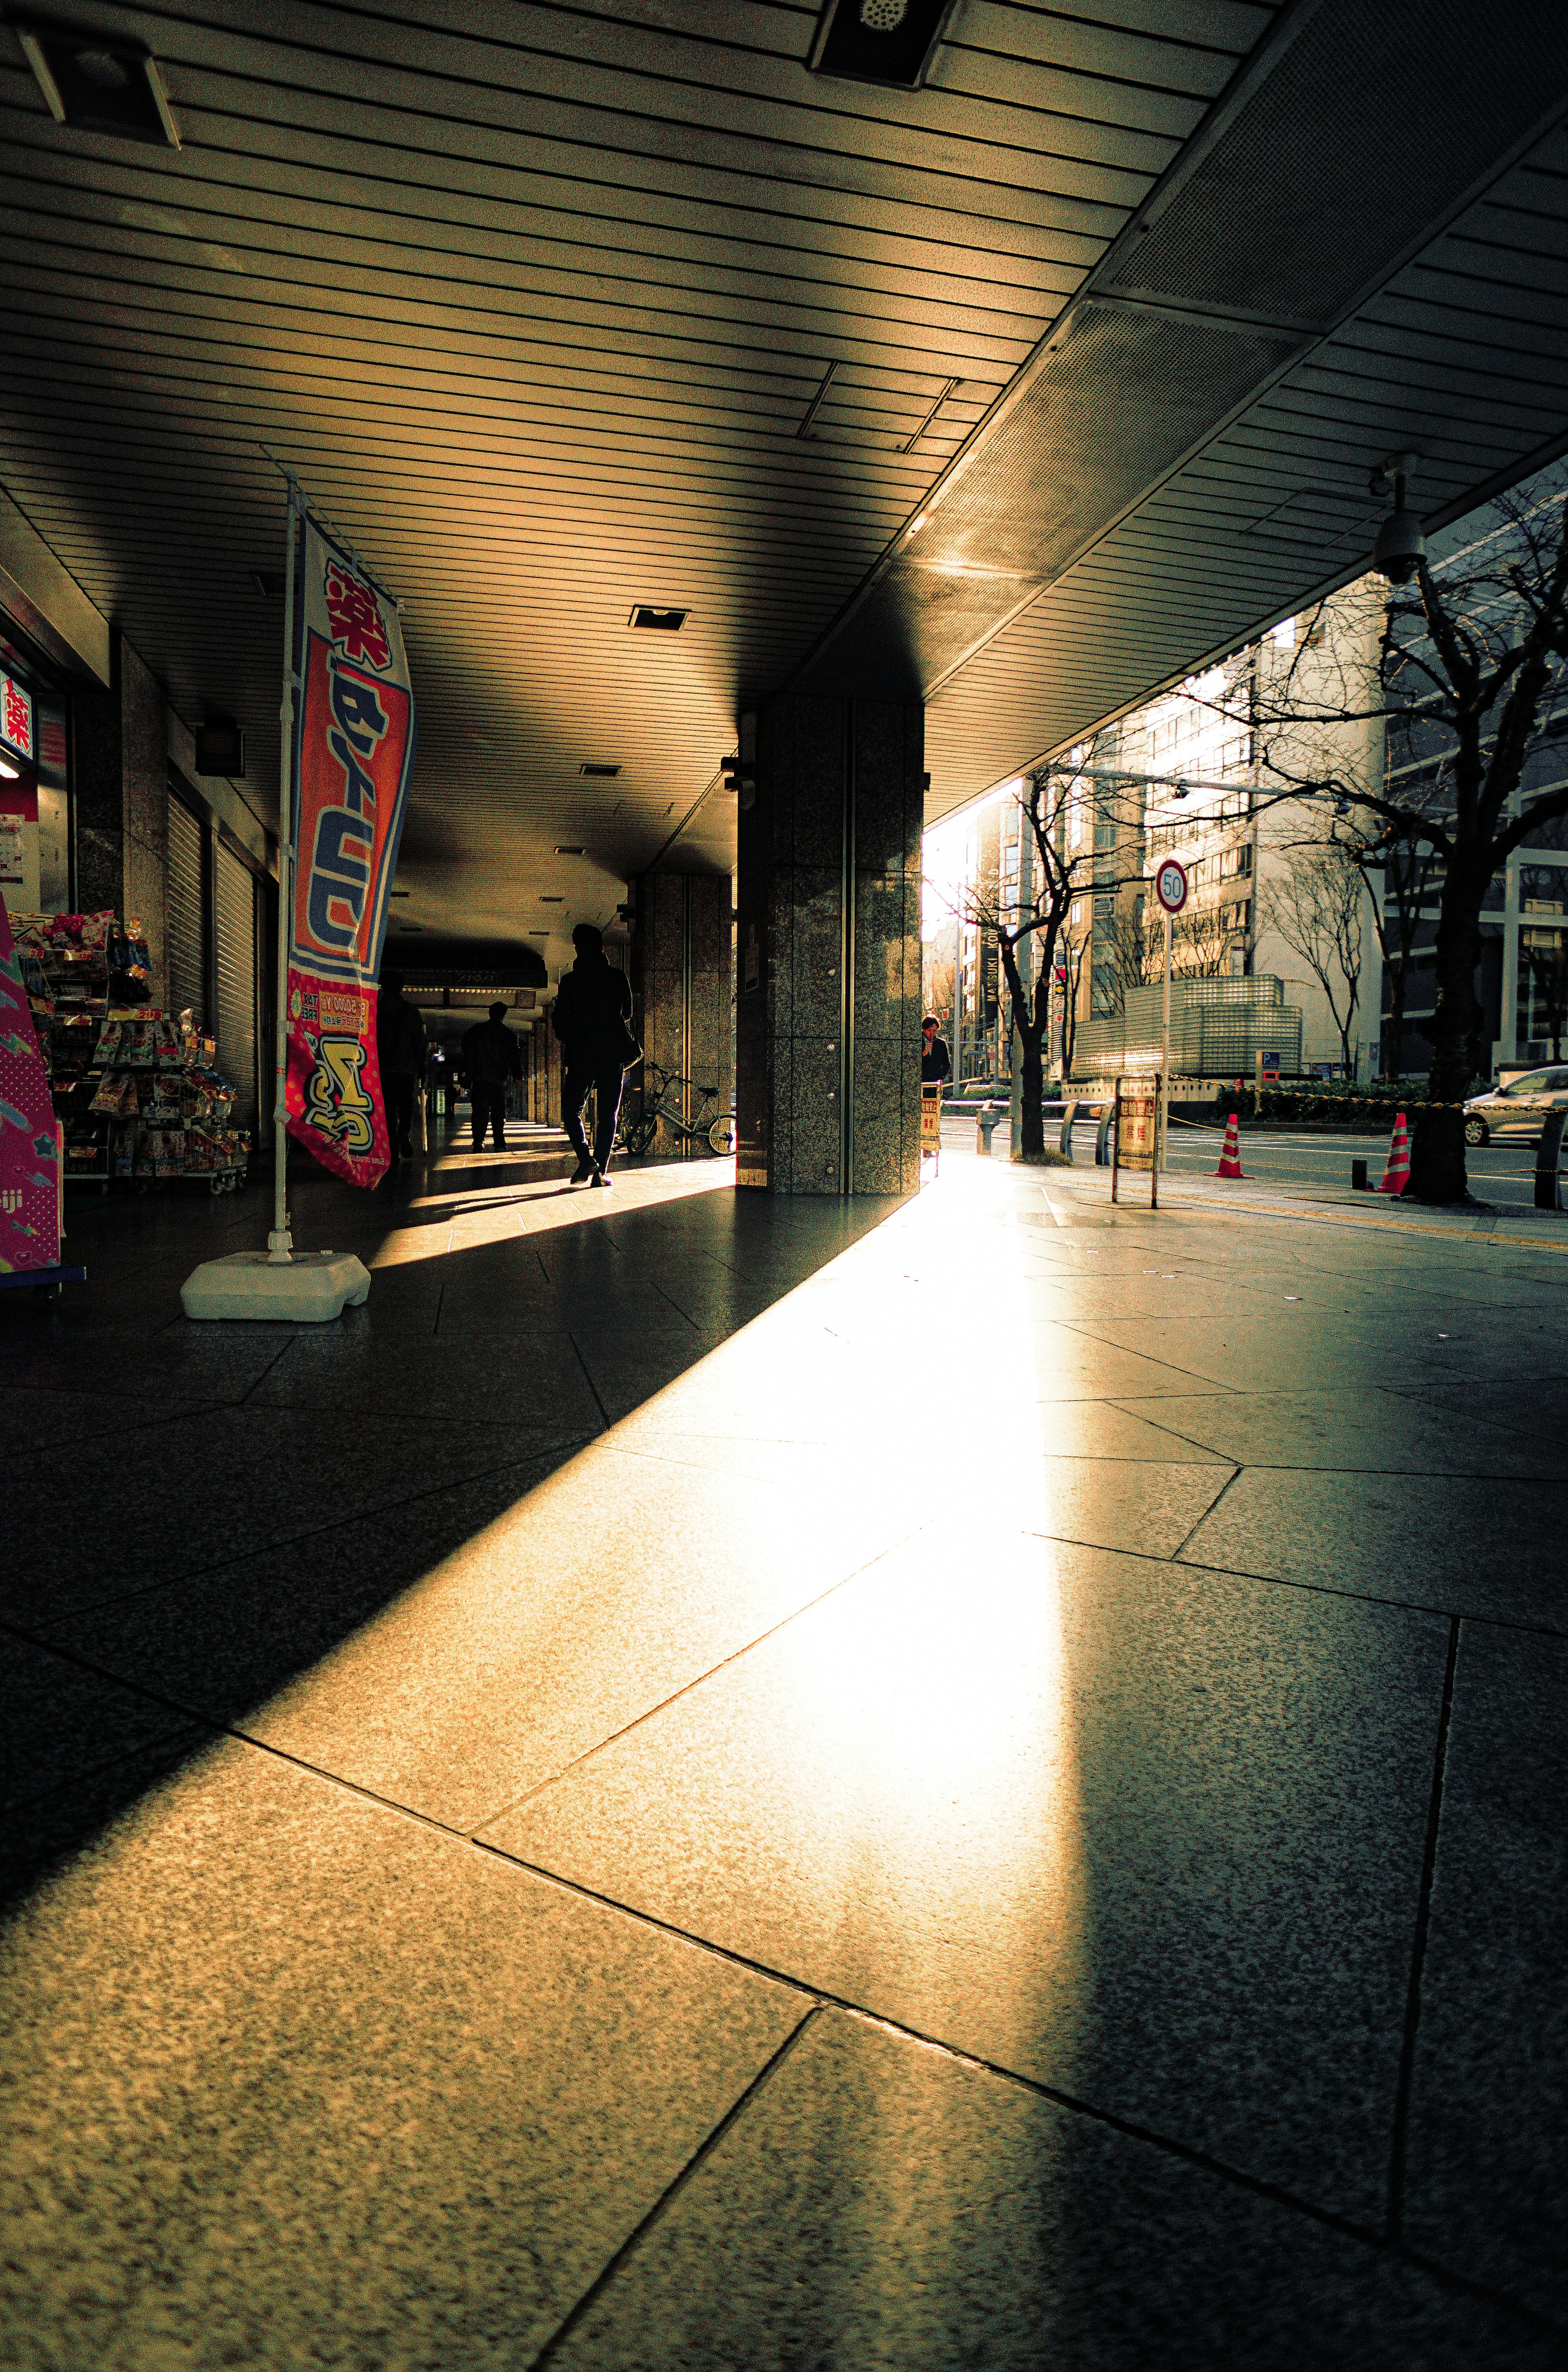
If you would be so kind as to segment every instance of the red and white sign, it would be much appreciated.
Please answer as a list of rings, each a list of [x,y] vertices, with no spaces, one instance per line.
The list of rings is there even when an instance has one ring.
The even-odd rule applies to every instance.
[[[308,515],[302,520],[296,587],[296,668],[302,689],[296,721],[290,951],[287,994],[287,1127],[324,1166],[353,1182],[372,1187],[388,1168],[389,1149],[377,1053],[376,1019],[381,952],[413,752],[415,711],[396,606]]]
[[[22,685],[0,672],[0,739],[7,749],[30,762],[36,755],[33,701],[30,694]]]
[[[1181,912],[1187,901],[1189,891],[1188,877],[1182,865],[1173,858],[1167,858],[1158,865],[1155,878],[1156,895],[1164,912],[1173,915]]]

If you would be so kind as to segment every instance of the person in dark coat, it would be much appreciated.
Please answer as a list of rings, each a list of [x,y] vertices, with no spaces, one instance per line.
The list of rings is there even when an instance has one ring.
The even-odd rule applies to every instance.
[[[601,933],[590,924],[578,924],[572,934],[577,958],[570,971],[562,976],[552,1021],[564,1055],[562,1098],[562,1122],[578,1160],[571,1183],[609,1186],[608,1171],[628,1056],[634,1043],[629,1033],[633,1009],[630,981],[605,958]],[[595,1144],[590,1153],[581,1120],[589,1090],[596,1092]]]
[[[391,1148],[396,1157],[410,1157],[413,1152],[411,1133],[416,1088],[425,1064],[425,1032],[420,1011],[404,999],[402,976],[394,971],[385,972],[380,980],[377,1016],[377,1060]]]
[[[951,1076],[952,1066],[949,1050],[945,1040],[940,1036],[938,1017],[929,1014],[923,1018],[921,1076],[923,1089],[935,1087],[938,1089]]]
[[[461,1042],[463,1070],[470,1102],[473,1146],[476,1150],[483,1147],[487,1122],[493,1123],[494,1149],[505,1151],[505,1102],[506,1080],[522,1076],[520,1053],[515,1035],[504,1026],[507,1005],[500,1000],[490,1005],[486,1020],[469,1029]]]

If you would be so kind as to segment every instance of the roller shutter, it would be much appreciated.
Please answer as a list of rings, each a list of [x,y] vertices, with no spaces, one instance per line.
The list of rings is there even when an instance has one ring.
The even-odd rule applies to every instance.
[[[198,1027],[205,1027],[203,874],[203,837],[201,825],[181,802],[171,796],[168,801],[168,862],[166,905],[168,1009],[176,1016],[189,1007]]]
[[[253,1126],[256,1113],[257,1016],[255,897],[253,877],[221,842],[215,849],[215,919],[216,992],[215,1030],[219,1069],[238,1090],[236,1114],[239,1125]]]

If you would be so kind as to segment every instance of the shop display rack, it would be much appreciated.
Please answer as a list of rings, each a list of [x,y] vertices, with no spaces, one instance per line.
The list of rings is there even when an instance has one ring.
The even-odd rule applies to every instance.
[[[65,1185],[95,1184],[105,1194],[115,1182],[137,1188],[175,1180],[198,1180],[215,1195],[246,1183],[250,1144],[248,1134],[230,1125],[236,1092],[215,1067],[216,1041],[194,1029],[189,1011],[174,1016],[143,1002],[148,958],[137,922],[122,927],[111,914],[73,916],[17,913],[10,917],[40,1046],[64,1134]]]

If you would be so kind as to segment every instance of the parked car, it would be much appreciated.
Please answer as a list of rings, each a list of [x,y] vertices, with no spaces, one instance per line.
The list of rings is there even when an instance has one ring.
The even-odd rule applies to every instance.
[[[1473,1147],[1497,1142],[1533,1144],[1539,1140],[1546,1112],[1568,1108],[1568,1067],[1553,1067],[1527,1072],[1502,1087],[1468,1100],[1465,1106],[1465,1139]]]

